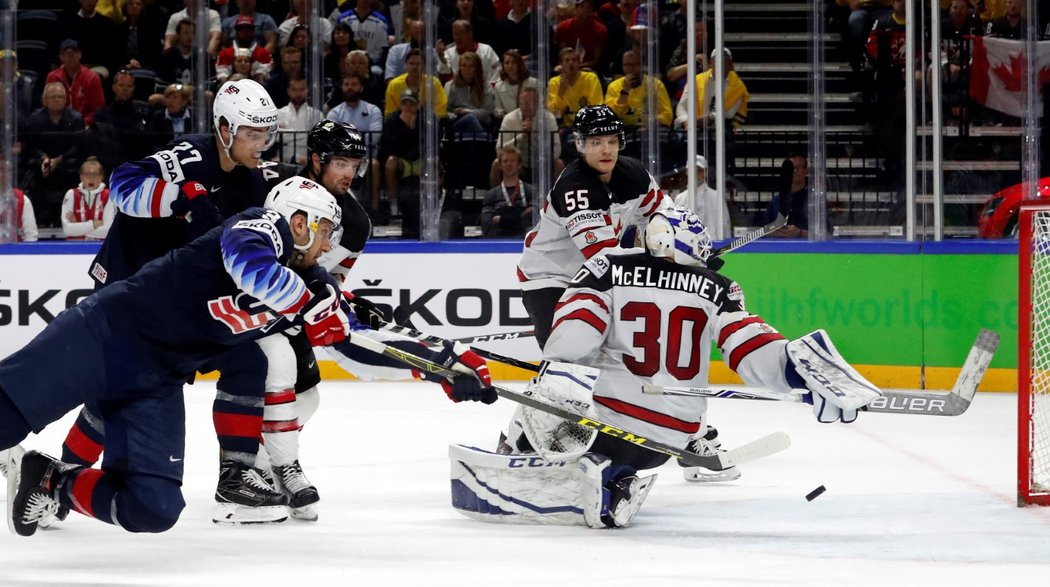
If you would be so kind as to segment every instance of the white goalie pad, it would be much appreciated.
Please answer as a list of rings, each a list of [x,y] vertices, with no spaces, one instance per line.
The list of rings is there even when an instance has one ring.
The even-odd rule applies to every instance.
[[[550,362],[545,364],[538,375],[530,381],[525,393],[581,416],[597,418],[592,399],[593,388],[600,374],[598,369],[568,363]],[[532,447],[544,458],[550,461],[568,461],[577,459],[587,452],[597,433],[594,429],[585,427],[546,412],[523,406],[519,412],[521,426]]]
[[[844,411],[855,411],[869,404],[883,395],[880,389],[857,372],[838,352],[825,331],[821,329],[791,341],[785,346],[788,355],[794,363],[796,370],[811,391],[818,393],[829,402]]]
[[[467,446],[454,444],[449,446],[452,506],[467,517],[481,521],[520,524],[573,525],[589,525],[590,520],[600,520],[600,510],[602,503],[602,472],[610,463],[606,460],[599,464],[588,459],[588,466],[581,466],[580,460],[556,462],[548,461],[536,454],[502,455]]]

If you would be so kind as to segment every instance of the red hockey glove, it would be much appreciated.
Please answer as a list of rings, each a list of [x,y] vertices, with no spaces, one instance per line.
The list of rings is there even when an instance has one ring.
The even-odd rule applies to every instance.
[[[442,350],[438,352],[433,361],[449,369],[464,374],[455,376],[450,379],[442,377],[440,382],[447,395],[453,402],[468,401],[480,401],[486,404],[494,403],[498,396],[492,384],[487,364],[481,357],[462,344],[445,341]]]
[[[328,346],[345,340],[349,334],[350,330],[349,320],[342,306],[342,296],[332,285],[326,284],[323,289],[319,290],[304,307],[301,314],[304,320],[304,325],[303,329],[312,346]]]
[[[198,222],[198,224],[206,224],[208,229],[222,223],[222,216],[215,205],[208,196],[209,192],[202,183],[195,181],[188,181],[180,186],[179,194],[171,206],[173,216],[184,219],[189,223]]]

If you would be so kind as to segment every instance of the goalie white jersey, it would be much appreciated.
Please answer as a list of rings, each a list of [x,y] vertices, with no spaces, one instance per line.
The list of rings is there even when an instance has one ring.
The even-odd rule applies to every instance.
[[[791,388],[785,377],[786,354],[784,337],[757,316],[746,312],[743,292],[737,283],[707,268],[678,265],[664,259],[653,257],[641,249],[627,249],[587,260],[562,297],[555,312],[553,331],[544,349],[544,359],[585,364],[602,370],[592,394],[600,419],[675,446],[685,446],[689,436],[698,431],[705,406],[703,399],[643,394],[641,384],[707,386],[712,341],[716,342],[727,365],[741,376],[747,384],[788,392]]]
[[[670,204],[670,200],[661,192],[655,180],[635,158],[619,157],[608,184],[601,181],[598,173],[581,160],[572,162],[557,179],[542,210],[538,224],[526,235],[523,254],[518,266],[518,275],[523,290],[566,287],[585,260],[617,247],[622,231],[630,225],[642,225],[653,212]]]

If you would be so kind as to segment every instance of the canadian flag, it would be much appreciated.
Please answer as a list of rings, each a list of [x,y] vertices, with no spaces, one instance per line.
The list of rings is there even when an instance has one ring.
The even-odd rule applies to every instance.
[[[1019,118],[1024,115],[1026,77],[1026,56],[1023,41],[986,37],[975,37],[970,83],[970,95],[977,102],[987,107]],[[1035,115],[1042,116],[1042,86],[1050,81],[1050,42],[1038,42],[1037,49],[1036,63],[1039,74],[1036,85],[1036,100]]]

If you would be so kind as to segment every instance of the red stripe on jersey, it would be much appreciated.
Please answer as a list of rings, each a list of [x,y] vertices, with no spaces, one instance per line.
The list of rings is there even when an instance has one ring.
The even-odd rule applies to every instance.
[[[103,451],[103,446],[86,435],[77,423],[74,423],[68,433],[64,443],[64,448],[69,450],[81,461],[87,463],[94,463],[98,461],[99,457]]]
[[[357,260],[356,257],[347,257],[340,262],[339,265],[347,269],[351,269]]]
[[[567,320],[579,320],[588,324],[594,328],[600,333],[604,334],[607,327],[606,322],[589,310],[582,308],[574,311],[562,317],[555,322],[552,328],[552,332],[563,322]]]
[[[79,471],[73,481],[70,494],[78,511],[83,514],[91,517],[95,517],[92,505],[92,498],[94,490],[99,480],[104,475],[103,471],[99,469],[86,468]]]
[[[267,392],[265,395],[265,405],[267,406],[280,405],[294,402],[296,399],[294,389],[285,389],[272,392]]]
[[[247,438],[258,438],[262,423],[262,415],[229,414],[231,413],[213,412],[214,428],[217,436],[221,436]]]
[[[150,198],[151,217],[158,218],[156,217],[161,217],[161,212],[160,207],[161,205],[163,192],[166,182],[161,180],[157,180]]]
[[[588,300],[593,302],[607,312],[610,310],[601,298],[593,294],[585,293],[578,293],[569,297],[566,301],[558,303],[555,308],[555,312],[556,312],[566,305],[574,302]]]
[[[749,354],[776,340],[782,340],[785,338],[778,333],[767,333],[752,338],[732,351],[729,360],[729,366],[735,372],[740,362]]]
[[[758,316],[749,316],[738,321],[725,326],[720,333],[718,342],[717,344],[720,350],[721,350],[726,340],[732,335],[744,327],[750,324],[760,323],[764,323],[764,320]]]
[[[679,419],[669,415],[638,406],[616,399],[594,395],[595,402],[607,408],[635,419],[666,428],[689,434],[693,434],[699,430],[700,422],[691,422]]]
[[[264,421],[262,425],[262,432],[267,433],[275,433],[295,431],[301,429],[296,418],[291,420],[279,421]]]
[[[648,191],[648,192],[642,201],[639,207],[644,207],[650,204],[654,198],[657,193],[657,190],[652,189]]]
[[[523,282],[528,281],[528,279],[526,275],[519,269],[521,268],[516,268],[517,275],[519,282]]]
[[[305,290],[300,299],[295,302],[291,306],[280,313],[286,315],[296,314],[309,302],[312,297],[311,293]]]
[[[538,235],[538,230],[534,230],[529,232],[526,237],[524,243],[524,247],[530,247],[532,243]]]
[[[589,259],[603,250],[607,248],[613,248],[617,246],[618,242],[615,238],[611,239],[608,239],[595,244],[584,247],[581,251],[585,258]]]

